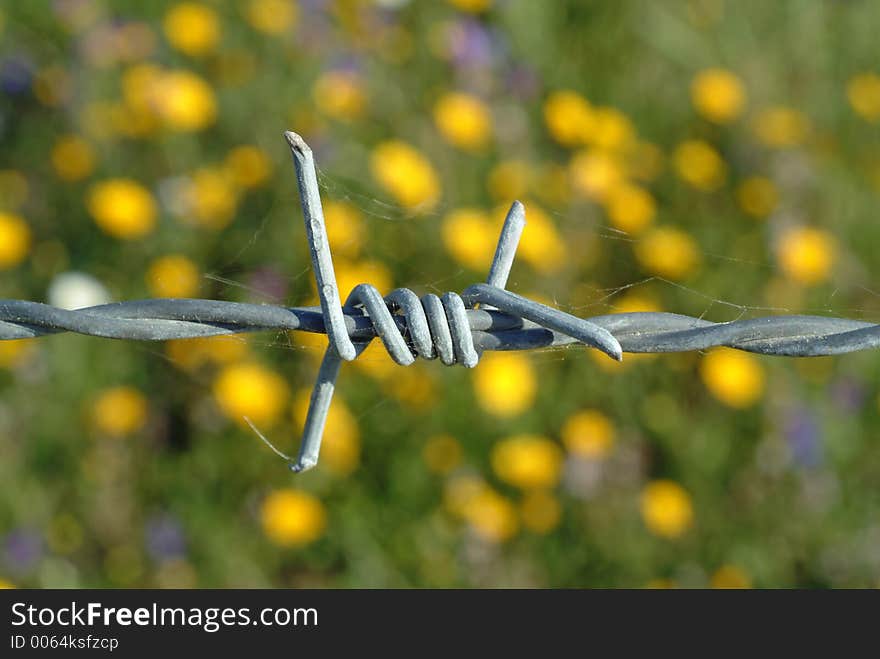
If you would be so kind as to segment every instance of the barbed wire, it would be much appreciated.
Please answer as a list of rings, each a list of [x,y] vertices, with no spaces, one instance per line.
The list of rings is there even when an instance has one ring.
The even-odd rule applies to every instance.
[[[483,351],[527,350],[576,344],[591,346],[620,361],[623,353],[660,353],[693,351],[723,346],[760,354],[799,357],[843,354],[880,346],[880,324],[842,318],[798,315],[775,316],[718,323],[688,316],[662,312],[629,312],[580,318],[505,290],[525,221],[525,208],[516,200],[507,214],[486,283],[475,283],[460,293],[418,295],[408,288],[398,288],[384,297],[373,285],[359,284],[341,304],[328,242],[312,151],[298,134],[286,132],[295,167],[320,307],[292,307],[194,299],[155,299],[119,302],[68,311],[32,301],[0,300],[0,340],[23,339],[65,332],[108,338],[153,341],[202,337],[266,330],[295,330],[328,334],[329,340],[310,400],[298,457],[294,460],[277,449],[251,424],[256,433],[298,473],[317,465],[321,441],[341,362],[354,360],[378,337],[393,360],[402,365],[412,364],[416,358],[439,359],[444,365],[476,366]]]

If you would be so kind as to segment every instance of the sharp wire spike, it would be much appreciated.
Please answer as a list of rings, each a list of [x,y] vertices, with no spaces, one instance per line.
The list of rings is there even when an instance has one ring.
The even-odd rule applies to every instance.
[[[341,305],[323,213],[313,154],[310,148],[298,134],[288,131],[284,135],[290,147],[295,166],[305,224],[318,294],[330,343],[344,360],[349,361],[356,357],[355,348],[348,335]]]
[[[522,203],[518,200],[513,202],[507,214],[497,245],[486,283],[491,286],[501,289],[505,288],[515,257],[519,242],[526,224],[525,209]]]

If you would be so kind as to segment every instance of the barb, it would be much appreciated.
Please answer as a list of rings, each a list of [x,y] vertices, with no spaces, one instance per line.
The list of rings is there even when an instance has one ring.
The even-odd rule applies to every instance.
[[[153,341],[211,336],[265,330],[295,330],[328,334],[329,340],[313,390],[297,459],[293,460],[279,450],[247,419],[259,438],[286,461],[294,472],[304,471],[318,463],[321,440],[341,363],[356,359],[374,338],[379,338],[394,361],[406,366],[419,357],[473,368],[485,350],[526,350],[579,343],[597,349],[620,361],[623,352],[640,353],[684,352],[724,346],[761,354],[802,357],[839,354],[880,347],[880,325],[856,320],[815,316],[778,316],[720,323],[670,313],[638,312],[579,318],[504,290],[525,223],[525,209],[518,200],[509,208],[486,283],[475,283],[460,293],[417,296],[411,289],[399,288],[384,296],[370,284],[358,284],[341,305],[325,226],[312,153],[301,137],[289,131],[284,134],[292,152],[321,307],[287,307],[191,299],[156,299],[122,302],[68,311],[36,302],[0,299],[0,340],[21,339],[66,332],[109,338]]]

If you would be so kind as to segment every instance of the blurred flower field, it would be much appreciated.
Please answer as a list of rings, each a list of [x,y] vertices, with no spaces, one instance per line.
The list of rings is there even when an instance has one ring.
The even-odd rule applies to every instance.
[[[385,292],[403,284],[421,292],[455,290],[484,279],[504,213],[514,198],[525,202],[528,221],[509,288],[581,316],[660,309],[721,321],[780,313],[828,314],[879,320],[880,226],[880,66],[875,49],[880,7],[867,1],[531,2],[527,0],[251,0],[145,3],[122,0],[3,0],[0,9],[0,297],[43,301],[69,308],[145,297],[192,297],[292,305],[315,303],[315,294],[293,170],[282,131],[299,131],[315,150],[340,289],[369,281]],[[396,367],[375,342],[360,360],[343,368],[318,469],[296,477],[256,439],[244,415],[288,452],[301,431],[324,336],[262,334],[148,344],[63,335],[0,344],[0,580],[10,587],[492,587],[878,587],[880,583],[880,360],[874,353],[800,360],[757,356],[727,349],[663,356],[626,355],[621,365],[587,349],[487,354],[473,371],[424,362]]]

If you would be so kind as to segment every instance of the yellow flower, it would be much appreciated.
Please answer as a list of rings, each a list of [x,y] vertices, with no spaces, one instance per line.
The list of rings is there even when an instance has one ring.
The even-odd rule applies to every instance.
[[[409,367],[399,369],[395,377],[385,380],[383,389],[388,395],[392,396],[402,403],[414,409],[425,410],[434,404],[437,399],[435,377],[430,370],[427,370],[423,362]]]
[[[423,447],[422,454],[424,461],[430,470],[439,474],[447,474],[457,467],[462,462],[462,449],[460,443],[450,435],[443,434],[429,438]]]
[[[357,421],[339,395],[333,398],[328,414],[323,434],[319,467],[328,469],[339,476],[349,475],[358,466],[360,457],[360,432]],[[297,393],[293,407],[293,415],[294,421],[300,430],[304,427],[311,395],[311,389],[303,389]]]
[[[183,191],[184,197],[184,207],[188,210],[184,220],[191,223],[208,228],[218,230],[225,228],[231,221],[237,209],[238,201],[238,192],[233,183],[227,170],[222,169],[204,168],[197,171],[189,180]]]
[[[213,90],[206,81],[194,73],[182,69],[162,74],[154,93],[153,101],[160,116],[171,129],[186,132],[200,131],[214,123],[217,113],[217,106]]]
[[[334,253],[348,257],[357,257],[362,247],[365,233],[361,214],[357,207],[350,203],[337,201],[329,201],[324,204],[324,209],[327,237]]]
[[[615,439],[614,427],[607,416],[596,410],[584,410],[573,415],[567,419],[561,430],[561,438],[563,443],[570,452],[577,456],[592,459],[600,459],[606,457],[612,450]]]
[[[706,191],[713,191],[722,185],[726,176],[726,165],[717,151],[709,144],[701,140],[690,140],[682,143],[677,147],[673,155],[673,161],[679,177],[695,188]]]
[[[658,312],[662,311],[661,306],[653,296],[636,291],[629,291],[613,302],[613,308],[616,313],[651,312]],[[628,359],[637,355],[629,355]]]
[[[387,382],[392,376],[396,376],[401,369],[391,358],[380,341],[374,339],[354,363],[355,367],[369,376],[379,381]],[[314,335],[320,337],[322,347],[326,347],[328,341],[324,335]],[[302,341],[303,333],[299,333],[299,340]]]
[[[105,108],[98,106],[93,108],[89,121],[91,135],[106,138],[118,132],[133,137],[146,137],[161,127],[162,119],[160,115],[163,75],[163,70],[154,64],[142,63],[127,68],[121,76],[122,103]]]
[[[799,111],[792,108],[778,106],[769,108],[758,114],[753,123],[753,129],[759,140],[768,146],[778,148],[791,147],[802,143],[806,138],[810,130],[810,123],[808,118]]]
[[[558,482],[562,466],[562,452],[556,443],[544,437],[524,434],[514,436],[496,443],[491,452],[491,465],[498,478],[507,483],[525,489],[554,487]]]
[[[220,408],[226,416],[245,426],[244,417],[248,417],[256,426],[265,426],[273,424],[279,417],[286,403],[289,393],[286,382],[277,374],[256,363],[242,363],[225,367],[218,376],[213,387],[214,396]]]
[[[711,587],[717,589],[746,589],[751,588],[752,584],[748,574],[743,569],[730,564],[719,567],[713,574],[711,578]]]
[[[585,137],[592,134],[594,121],[593,111],[589,103],[581,96],[574,91],[566,90],[560,90],[552,93],[546,100],[543,107],[544,120],[551,135],[557,142],[564,146],[571,147],[585,143]]]
[[[121,80],[122,97],[126,105],[135,110],[148,113],[153,111],[154,100],[162,77],[162,71],[158,66],[148,63],[140,63],[127,68],[123,74]]]
[[[338,288],[343,301],[355,286],[362,283],[369,283],[375,286],[383,295],[390,292],[393,282],[389,269],[382,263],[368,260],[352,261],[337,259],[335,270]],[[316,282],[312,281],[313,287]]]
[[[503,542],[514,536],[518,530],[518,522],[515,508],[511,502],[498,493],[486,487],[471,500],[465,510],[465,517],[477,535],[489,542]]]
[[[795,227],[785,231],[780,238],[777,250],[779,266],[786,275],[797,282],[809,285],[818,283],[827,279],[835,262],[836,245],[834,240],[827,232],[817,229],[805,227]]]
[[[484,147],[491,137],[492,131],[492,119],[488,108],[483,102],[474,96],[458,92],[453,92],[446,94],[438,100],[434,107],[433,113],[435,124],[444,138],[453,145],[466,150],[478,150]]]
[[[737,189],[736,194],[737,200],[743,211],[755,217],[765,217],[774,211],[778,202],[778,193],[776,187],[772,181],[766,177],[756,176],[745,179]]]
[[[225,167],[229,175],[236,185],[242,188],[253,188],[264,184],[270,176],[272,171],[272,163],[264,151],[255,146],[243,145],[231,150],[225,159]]]
[[[466,517],[468,509],[476,498],[488,490],[488,486],[478,477],[466,474],[454,476],[447,481],[444,487],[443,498],[443,504],[448,512],[459,517]]]
[[[518,415],[531,406],[534,401],[537,385],[532,365],[527,356],[512,352],[497,352],[484,356],[473,375],[475,395],[480,406],[491,414],[501,417],[510,417]]]
[[[267,34],[278,35],[288,31],[296,24],[298,17],[298,9],[292,0],[250,0],[247,5],[245,15],[252,27]]]
[[[23,261],[30,249],[31,243],[31,232],[27,223],[20,217],[16,215],[0,212],[0,270],[13,268]]]
[[[167,298],[183,298],[194,297],[198,291],[200,279],[198,268],[191,260],[181,255],[168,255],[155,260],[148,269],[146,276],[146,280],[151,293],[154,297]]]
[[[693,509],[690,497],[686,490],[676,483],[669,480],[656,480],[647,484],[643,490],[641,497],[641,511],[644,522],[648,529],[656,535],[666,538],[675,538],[681,535],[690,528],[693,522]]]
[[[264,500],[261,506],[260,514],[263,531],[270,540],[280,546],[288,548],[304,546],[313,542],[322,536],[325,530],[327,521],[324,507],[320,501],[309,493],[291,488],[274,490]]]
[[[50,156],[53,167],[60,178],[69,181],[78,181],[88,176],[94,170],[95,158],[94,152],[88,142],[75,135],[66,135],[58,140],[53,147]]]
[[[533,204],[527,204],[526,222],[517,255],[530,264],[533,269],[542,274],[549,274],[559,271],[565,264],[568,257],[566,244],[560,236],[550,216],[539,207]],[[490,262],[502,223],[502,219],[509,208],[500,206],[495,212],[498,219],[497,230],[493,228],[490,244],[486,252],[489,256]]]
[[[592,122],[589,126],[589,132],[583,131],[583,136],[585,140],[601,149],[610,150],[623,150],[632,146],[635,141],[635,130],[628,117],[615,108],[607,107],[598,107],[593,111]]]
[[[622,165],[616,157],[606,152],[593,150],[582,150],[575,154],[570,162],[569,169],[573,187],[578,192],[587,198],[598,201],[604,200],[610,191],[623,182],[624,178],[624,171]]]
[[[520,504],[520,512],[524,526],[535,533],[540,534],[547,534],[558,526],[562,516],[562,508],[557,498],[547,491],[538,489],[530,491],[525,494]]]
[[[674,280],[680,280],[686,278],[699,267],[701,258],[699,250],[693,239],[686,232],[670,227],[658,227],[647,234],[634,246],[637,259],[643,268],[649,273]]]
[[[0,368],[16,368],[27,363],[30,357],[33,355],[36,348],[32,339],[19,339],[15,340],[6,340],[0,341]]]
[[[729,123],[741,115],[747,97],[744,88],[739,78],[731,72],[723,69],[712,68],[701,71],[694,78],[691,85],[691,97],[694,107],[700,115],[715,123],[722,124]]]
[[[500,161],[490,172],[487,179],[487,188],[491,196],[497,201],[509,203],[526,195],[528,191],[530,179],[533,175],[529,163],[519,160]]]
[[[163,25],[165,34],[169,42],[173,47],[187,55],[194,56],[201,56],[213,52],[220,39],[220,28],[219,21],[215,12],[211,7],[193,2],[183,2],[173,6],[165,15]]]
[[[491,262],[496,240],[495,228],[484,211],[472,208],[462,208],[453,211],[444,217],[441,226],[441,236],[446,249],[457,263],[478,271],[486,271]]]
[[[880,76],[873,72],[859,74],[851,78],[847,86],[847,94],[850,104],[857,114],[869,121],[874,122],[880,119]]]
[[[143,110],[121,103],[113,103],[108,107],[105,121],[109,123],[108,135],[122,135],[132,138],[143,138],[153,135],[161,125],[161,120],[154,107]]]
[[[470,13],[481,13],[486,11],[493,5],[493,0],[446,0],[454,7],[462,11]]]
[[[87,208],[98,226],[105,232],[114,237],[127,240],[141,238],[153,230],[156,220],[157,211],[154,199],[150,191],[134,180],[123,178],[104,180],[92,186],[87,194]]]
[[[137,390],[126,385],[104,390],[93,404],[92,411],[92,418],[96,429],[101,433],[114,436],[124,436],[137,431],[143,427],[146,422],[147,414],[147,399]]]
[[[653,220],[656,214],[656,204],[650,193],[642,188],[631,184],[625,183],[612,188],[605,201],[608,215],[612,225],[616,228],[629,234],[636,235],[642,232]]]
[[[740,409],[748,407],[759,400],[764,390],[764,372],[757,358],[747,353],[727,348],[718,348],[707,353],[700,363],[700,373],[704,383],[714,397],[730,407]]]
[[[247,354],[247,340],[242,336],[221,336],[171,340],[166,343],[166,351],[170,360],[176,365],[186,370],[194,370],[210,363],[225,364],[242,360]]]
[[[370,160],[370,167],[373,176],[387,191],[393,195],[402,206],[411,211],[429,210],[437,203],[440,193],[440,182],[432,165],[424,156],[411,146],[401,141],[393,140],[381,143],[374,150]]]
[[[312,94],[316,107],[325,114],[335,119],[346,121],[356,119],[362,115],[366,104],[366,93],[361,77],[352,71],[337,70],[324,73],[315,83],[312,89]]]

